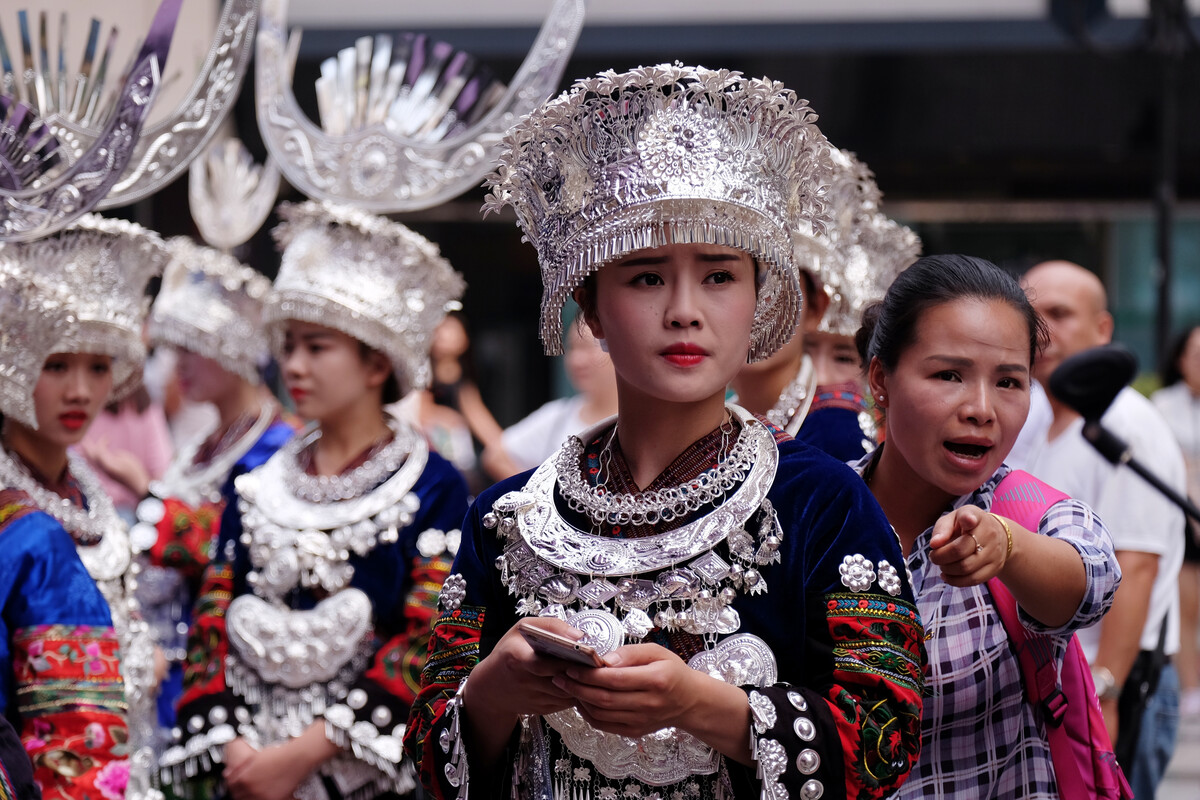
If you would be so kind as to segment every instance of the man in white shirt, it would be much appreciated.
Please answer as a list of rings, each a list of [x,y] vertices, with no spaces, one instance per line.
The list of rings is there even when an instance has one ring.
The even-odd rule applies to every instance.
[[[1103,285],[1095,275],[1074,263],[1055,261],[1038,264],[1023,279],[1033,305],[1047,322],[1051,342],[1035,363],[1035,375],[1045,388],[1053,415],[1051,421],[1032,422],[1041,429],[1032,433],[1025,463],[1015,464],[1068,494],[1091,505],[1110,530],[1123,577],[1110,611],[1099,625],[1078,634],[1090,662],[1106,722],[1115,744],[1122,729],[1128,735],[1139,727],[1137,722],[1119,718],[1117,701],[1132,669],[1135,675],[1152,661],[1161,641],[1168,659],[1140,717],[1141,725],[1133,757],[1123,764],[1137,798],[1152,798],[1173,752],[1178,719],[1178,678],[1168,657],[1178,650],[1179,615],[1177,580],[1182,561],[1184,520],[1181,510],[1128,468],[1110,465],[1082,436],[1083,418],[1051,394],[1047,379],[1062,360],[1081,351],[1110,342],[1113,328]],[[1132,446],[1133,455],[1181,493],[1185,488],[1184,461],[1170,429],[1152,403],[1128,386],[1120,392],[1102,419],[1103,425]],[[1131,694],[1120,705],[1128,710]]]

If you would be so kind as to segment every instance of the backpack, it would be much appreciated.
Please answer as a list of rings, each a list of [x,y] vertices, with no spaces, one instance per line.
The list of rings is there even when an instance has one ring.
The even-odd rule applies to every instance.
[[[986,582],[996,609],[1019,661],[1028,702],[1041,707],[1060,796],[1064,800],[1128,800],[1134,795],[1117,761],[1100,709],[1089,666],[1076,636],[1070,638],[1060,673],[1056,667],[1053,640],[1047,636],[1029,633],[1020,622],[1015,599],[998,578]],[[1051,506],[1069,497],[1027,473],[1014,470],[1001,481],[996,489],[991,511],[1037,533],[1042,516]]]

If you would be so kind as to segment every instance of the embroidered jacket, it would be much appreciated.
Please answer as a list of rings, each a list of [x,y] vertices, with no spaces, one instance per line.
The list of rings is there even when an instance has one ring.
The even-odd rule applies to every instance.
[[[122,800],[129,774],[125,688],[121,672],[120,647],[107,602],[79,557],[74,539],[57,520],[40,510],[24,492],[1,490],[0,499],[0,609],[0,710],[18,731],[45,800]]]
[[[740,621],[733,635],[714,636],[708,646],[701,637],[655,627],[642,640],[662,644],[713,674],[725,672],[746,691],[752,714],[756,768],[745,768],[704,748],[685,732],[673,731],[595,745],[594,758],[572,751],[560,723],[534,716],[518,727],[505,760],[504,787],[475,786],[476,797],[576,796],[597,798],[832,797],[868,798],[888,796],[900,785],[918,756],[923,632],[906,578],[892,566],[904,563],[897,540],[865,486],[847,468],[816,449],[789,439],[778,444],[779,463],[768,495],[782,528],[778,562],[758,567],[768,592],[740,592],[731,605]],[[551,610],[510,595],[504,574],[514,562],[505,558],[521,545],[488,526],[513,503],[524,502],[536,472],[508,479],[480,495],[464,523],[462,544],[444,591],[419,695],[411,714],[405,742],[433,798],[467,797],[471,755],[462,738],[459,687],[520,614]],[[679,457],[690,465],[673,476],[687,480],[713,463],[689,451]],[[553,576],[558,568],[540,560],[524,561],[526,576]],[[556,489],[555,507],[576,528],[591,529],[583,515],[572,515]],[[570,735],[576,749],[596,742],[596,733],[576,726]],[[709,550],[727,564],[735,560],[725,539]],[[606,575],[576,575],[583,592]],[[600,583],[595,605],[606,608],[614,602]],[[599,439],[586,443],[586,464],[597,459]],[[679,776],[678,765],[684,756],[701,767]],[[636,537],[635,531],[608,530],[609,535]],[[621,750],[625,764],[610,756]]]
[[[855,382],[817,386],[812,404],[795,438],[827,453],[836,459],[845,462],[856,460],[875,448],[877,441],[877,431],[873,416],[868,409],[859,387]]]
[[[330,593],[318,586],[298,586],[270,603],[257,596],[250,581],[254,567],[249,550],[254,541],[244,522],[254,507],[245,500],[249,479],[259,480],[271,463],[238,481],[240,505],[228,507],[222,520],[217,556],[209,566],[195,612],[179,716],[184,741],[163,755],[163,780],[177,783],[219,769],[223,746],[237,736],[264,747],[298,735],[315,719],[323,718],[327,734],[344,752],[320,770],[327,780],[309,779],[314,796],[367,798],[412,787],[411,771],[406,772],[396,726],[402,726],[417,690],[438,591],[448,571],[468,494],[460,473],[432,451],[405,499],[413,498],[411,522],[396,530],[394,541],[381,541],[359,553],[351,548],[344,563],[353,570],[346,587]],[[233,619],[239,601],[252,611],[239,627]],[[298,623],[309,635],[287,637]],[[261,646],[267,657],[258,660],[253,651]],[[307,532],[328,539],[328,532],[314,531]]]

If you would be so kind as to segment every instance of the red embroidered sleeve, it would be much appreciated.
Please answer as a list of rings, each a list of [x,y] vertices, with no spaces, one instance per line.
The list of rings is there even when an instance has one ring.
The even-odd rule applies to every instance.
[[[225,562],[211,562],[207,568],[195,609],[195,614],[189,635],[187,660],[184,673],[184,690],[180,702],[181,709],[204,696],[226,691],[225,664],[228,651],[225,614],[232,598],[233,567]]]
[[[224,503],[206,503],[193,507],[173,498],[165,498],[163,518],[157,523],[158,538],[148,554],[150,562],[155,565],[172,568],[180,571],[193,587],[201,580],[205,568],[211,559]]]

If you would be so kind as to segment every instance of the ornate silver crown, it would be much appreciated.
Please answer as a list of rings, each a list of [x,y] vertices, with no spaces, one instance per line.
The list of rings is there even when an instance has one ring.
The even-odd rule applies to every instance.
[[[583,24],[584,0],[556,0],[528,56],[509,86],[500,84],[470,56],[446,44],[415,35],[365,37],[324,64],[316,87],[323,128],[313,124],[301,111],[292,92],[286,28],[287,0],[266,0],[257,46],[256,99],[262,138],[288,181],[312,198],[350,204],[379,214],[433,208],[473,187],[493,165],[503,134],[517,119],[548,97],[557,85]]]
[[[661,64],[618,74],[611,71],[582,81],[525,118],[507,134],[499,167],[487,179],[486,213],[512,205],[525,236],[538,251],[544,287],[541,314],[541,337],[547,354],[561,353],[561,305],[585,277],[607,262],[632,251],[677,242],[707,242],[745,249],[760,261],[760,288],[749,359],[765,359],[794,334],[801,300],[790,232],[805,222],[821,233],[825,227],[823,192],[829,169],[828,150],[809,105],[777,82],[744,78],[739,72]]]
[[[141,332],[149,300],[145,292],[149,279],[162,271],[170,255],[159,235],[134,223],[88,214],[55,236],[28,243],[8,243],[0,247],[0,254],[11,259],[26,273],[37,275],[55,296],[61,297],[72,320],[65,334],[52,343],[47,353],[62,352],[98,353],[113,356],[114,388],[110,399],[120,399],[139,384],[145,353]]]
[[[434,329],[449,309],[456,308],[466,284],[433,243],[398,223],[345,206],[310,201],[300,204],[285,204],[278,210],[285,221],[273,231],[277,241],[284,248],[279,273],[265,303],[264,320],[272,347],[281,359],[286,320],[293,319],[335,328],[386,354],[392,362],[402,395],[429,382],[428,354]]]
[[[69,334],[73,320],[62,298],[53,291],[38,274],[23,268],[8,248],[0,247],[0,342],[0,413],[34,429],[38,429],[33,393],[45,362],[62,339]]]
[[[33,131],[43,145],[53,136],[55,159],[25,160],[15,187],[0,177],[0,239],[26,241],[58,231],[90,209],[122,206],[147,197],[175,178],[209,139],[232,106],[249,61],[251,40],[257,20],[258,0],[225,0],[218,28],[206,60],[190,90],[174,111],[153,125],[144,126],[157,90],[182,0],[163,0],[141,49],[114,99],[106,99],[109,62],[116,31],[114,27],[99,63],[95,63],[100,41],[100,22],[94,19],[79,69],[69,73],[63,44],[66,16],[59,22],[57,58],[52,66],[46,13],[41,13],[36,61],[28,12],[19,12],[24,70],[19,79],[0,34],[0,93],[10,106],[22,105],[26,117],[41,120],[30,128],[7,124],[0,134],[0,161],[5,160],[3,138],[24,139]],[[0,172],[14,172],[1,163]]]
[[[151,309],[148,324],[148,333],[152,344],[164,344],[189,350],[216,361],[224,368],[256,384],[260,382],[259,369],[271,356],[262,324],[262,304],[271,286],[269,279],[231,256],[197,244],[187,237],[176,237],[166,242],[172,257],[165,269],[161,288]]]

